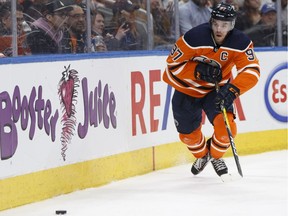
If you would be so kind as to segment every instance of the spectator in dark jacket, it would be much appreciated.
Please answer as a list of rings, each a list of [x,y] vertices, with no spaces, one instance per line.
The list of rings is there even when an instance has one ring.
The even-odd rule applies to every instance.
[[[63,49],[63,53],[83,53],[87,52],[86,25],[86,14],[81,6],[74,4],[76,5],[72,5],[72,9],[68,14],[67,27],[64,32],[64,36],[62,41]]]
[[[72,7],[64,4],[61,0],[54,0],[51,2],[47,3],[45,8],[43,12],[43,17],[41,17],[32,23],[31,27],[32,31],[27,37],[27,41],[30,48],[32,54],[52,54],[61,53],[61,41],[63,38],[63,31],[64,25],[67,19],[68,12],[72,9]]]

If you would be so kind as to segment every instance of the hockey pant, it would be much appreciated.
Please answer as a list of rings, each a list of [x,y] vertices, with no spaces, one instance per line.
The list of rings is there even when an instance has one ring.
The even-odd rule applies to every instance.
[[[208,146],[204,136],[201,131],[201,125],[195,130],[189,134],[179,134],[180,140],[187,145],[187,147],[192,154],[197,158],[202,158],[210,151],[211,156],[216,159],[221,158],[226,152],[230,146],[230,142],[228,134],[223,118],[222,114],[217,114],[213,121],[214,131],[211,141],[211,145]],[[228,112],[227,115],[230,126],[231,132],[233,137],[235,137],[237,133],[237,127],[235,122],[233,113]]]

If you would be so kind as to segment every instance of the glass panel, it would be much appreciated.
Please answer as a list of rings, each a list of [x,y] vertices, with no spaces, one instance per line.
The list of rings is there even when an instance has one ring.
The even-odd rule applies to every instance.
[[[19,0],[15,1],[5,0],[0,0],[0,56],[4,57],[43,54],[102,52],[117,51],[144,50],[170,50],[175,42],[180,36],[180,29],[179,20],[183,19],[183,7],[187,7],[197,0],[151,0],[53,0],[51,4],[47,4],[52,0]],[[255,42],[255,47],[260,46],[287,46],[287,5],[285,5],[286,0],[271,0],[276,2],[275,6],[260,4],[255,11],[256,17],[255,22],[249,24],[249,28],[241,29]],[[249,5],[250,0],[239,1],[237,0],[226,0],[226,2],[233,4],[238,11],[238,18],[236,22],[236,27],[241,28],[242,23],[249,15],[245,14],[247,10],[252,9]],[[269,20],[273,20],[274,24],[269,26],[264,25],[265,18],[265,14],[269,14]],[[206,7],[213,8],[218,1],[207,1]],[[259,38],[266,43],[258,43]],[[188,15],[193,19],[193,14]]]

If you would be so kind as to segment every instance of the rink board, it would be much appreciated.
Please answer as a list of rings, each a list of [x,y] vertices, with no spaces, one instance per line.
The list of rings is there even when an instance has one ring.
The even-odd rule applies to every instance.
[[[111,57],[107,54],[99,55],[81,55],[50,57],[12,58],[0,59],[0,109],[0,150],[1,154],[0,167],[0,210],[14,207],[83,189],[98,186],[122,179],[185,163],[191,163],[194,159],[184,144],[180,143],[175,128],[170,103],[172,91],[161,79],[167,53],[152,52],[148,55],[140,52],[134,55],[121,53]],[[270,49],[257,53],[262,68],[260,80],[256,87],[236,101],[238,134],[235,140],[239,156],[277,150],[287,149],[287,50]],[[65,116],[64,109],[59,100],[57,85],[60,86],[63,66],[69,67],[78,71],[77,103],[74,104],[76,121],[74,135],[68,144],[65,161],[61,152],[61,117]],[[207,138],[213,133],[212,127],[204,116],[203,121],[203,132]],[[91,105],[87,101],[103,104],[104,110],[87,110]],[[10,133],[4,126],[10,124],[13,132],[17,131],[17,136],[5,136]],[[7,140],[13,144],[17,139],[18,145],[7,145]],[[228,157],[232,155],[231,150],[224,156]],[[43,116],[39,115],[39,110],[43,110]],[[22,109],[14,105],[18,103]]]
[[[3,180],[0,180],[1,210],[14,207],[25,204],[50,198],[59,195],[73,192],[74,191],[103,185],[115,181],[138,175],[140,175],[157,170],[191,162],[195,159],[189,152],[184,144],[178,142],[134,151],[98,159],[56,168],[16,177]],[[277,130],[275,131],[252,132],[245,134],[239,134],[235,140],[239,156],[241,161],[241,156],[260,153],[270,151],[288,149],[287,136],[287,130]],[[231,149],[226,153],[225,157],[232,157]],[[245,179],[245,170],[243,170],[244,174]]]

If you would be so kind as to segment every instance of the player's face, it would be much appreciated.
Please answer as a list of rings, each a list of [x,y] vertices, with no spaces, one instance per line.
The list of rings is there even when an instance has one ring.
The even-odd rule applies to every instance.
[[[222,44],[225,38],[228,33],[232,28],[232,23],[231,21],[227,21],[217,20],[213,19],[211,23],[215,42],[218,44]]]

